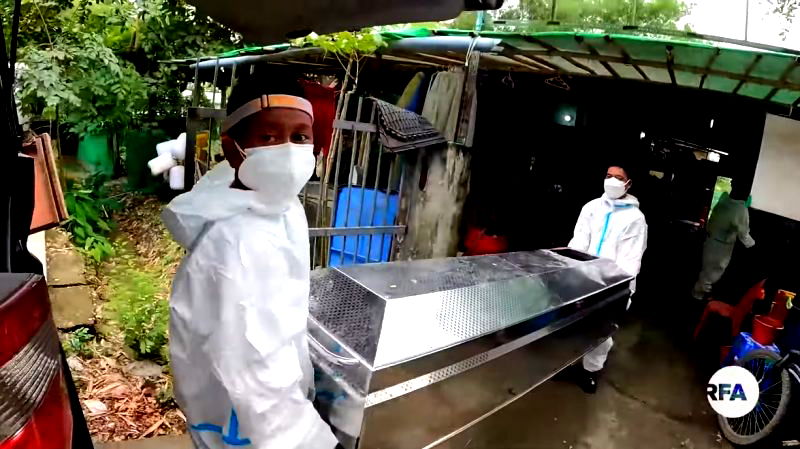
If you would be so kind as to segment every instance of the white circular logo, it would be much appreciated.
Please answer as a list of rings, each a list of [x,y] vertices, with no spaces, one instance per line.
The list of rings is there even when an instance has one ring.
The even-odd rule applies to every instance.
[[[737,366],[728,366],[720,369],[710,379],[706,389],[706,393],[709,403],[716,413],[727,418],[739,418],[751,412],[755,407],[759,398],[759,384],[754,375],[744,368]]]

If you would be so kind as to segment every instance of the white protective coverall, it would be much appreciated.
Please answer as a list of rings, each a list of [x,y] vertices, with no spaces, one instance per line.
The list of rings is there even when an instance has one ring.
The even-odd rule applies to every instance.
[[[722,277],[730,262],[737,238],[747,248],[754,246],[755,242],[750,235],[749,214],[745,201],[733,199],[725,192],[714,209],[707,227],[708,236],[704,245],[701,271],[693,290],[693,296],[697,299],[703,299],[707,293],[711,292],[713,285]]]
[[[633,196],[628,194],[616,201],[604,196],[591,201],[584,206],[577,221],[573,237],[567,246],[602,258],[612,259],[622,270],[635,277],[640,272],[642,258],[647,244],[647,225],[644,215],[639,209],[639,201]],[[610,338],[587,354],[583,360],[583,367],[588,371],[594,372],[602,370],[614,341]],[[631,284],[631,293],[635,292],[635,279]]]
[[[211,170],[191,191],[177,197],[164,210],[163,219],[176,240],[188,251],[175,276],[170,301],[170,353],[177,401],[186,415],[195,447],[202,449],[217,449],[239,446],[276,449],[332,449],[337,443],[328,425],[322,420],[309,399],[313,391],[313,371],[308,353],[306,337],[309,289],[309,248],[306,216],[297,198],[287,204],[264,204],[254,192],[230,188],[235,172],[226,162]]]

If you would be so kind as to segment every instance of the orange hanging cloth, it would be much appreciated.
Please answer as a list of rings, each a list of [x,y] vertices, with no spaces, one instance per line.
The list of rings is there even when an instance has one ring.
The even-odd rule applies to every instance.
[[[313,130],[314,134],[314,150],[315,156],[321,152],[327,157],[328,152],[330,148],[333,132],[333,124],[335,116],[336,104],[336,89],[324,86],[316,82],[305,80],[301,81],[304,90],[305,98],[311,102],[313,108],[314,116]]]

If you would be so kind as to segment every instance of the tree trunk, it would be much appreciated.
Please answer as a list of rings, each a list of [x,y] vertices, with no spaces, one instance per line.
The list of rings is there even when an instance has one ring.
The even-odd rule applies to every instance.
[[[471,155],[461,147],[451,144],[434,150],[420,151],[415,164],[406,170],[411,175],[405,177],[403,191],[408,193],[403,195],[401,207],[401,216],[407,216],[408,232],[398,245],[397,260],[436,258],[455,256],[458,250],[460,223],[464,205],[469,189]]]

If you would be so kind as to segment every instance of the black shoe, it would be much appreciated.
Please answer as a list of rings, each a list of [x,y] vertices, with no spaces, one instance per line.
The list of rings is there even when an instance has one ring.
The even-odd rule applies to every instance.
[[[597,390],[598,376],[598,372],[591,372],[581,368],[577,382],[578,386],[587,394],[595,394]]]

